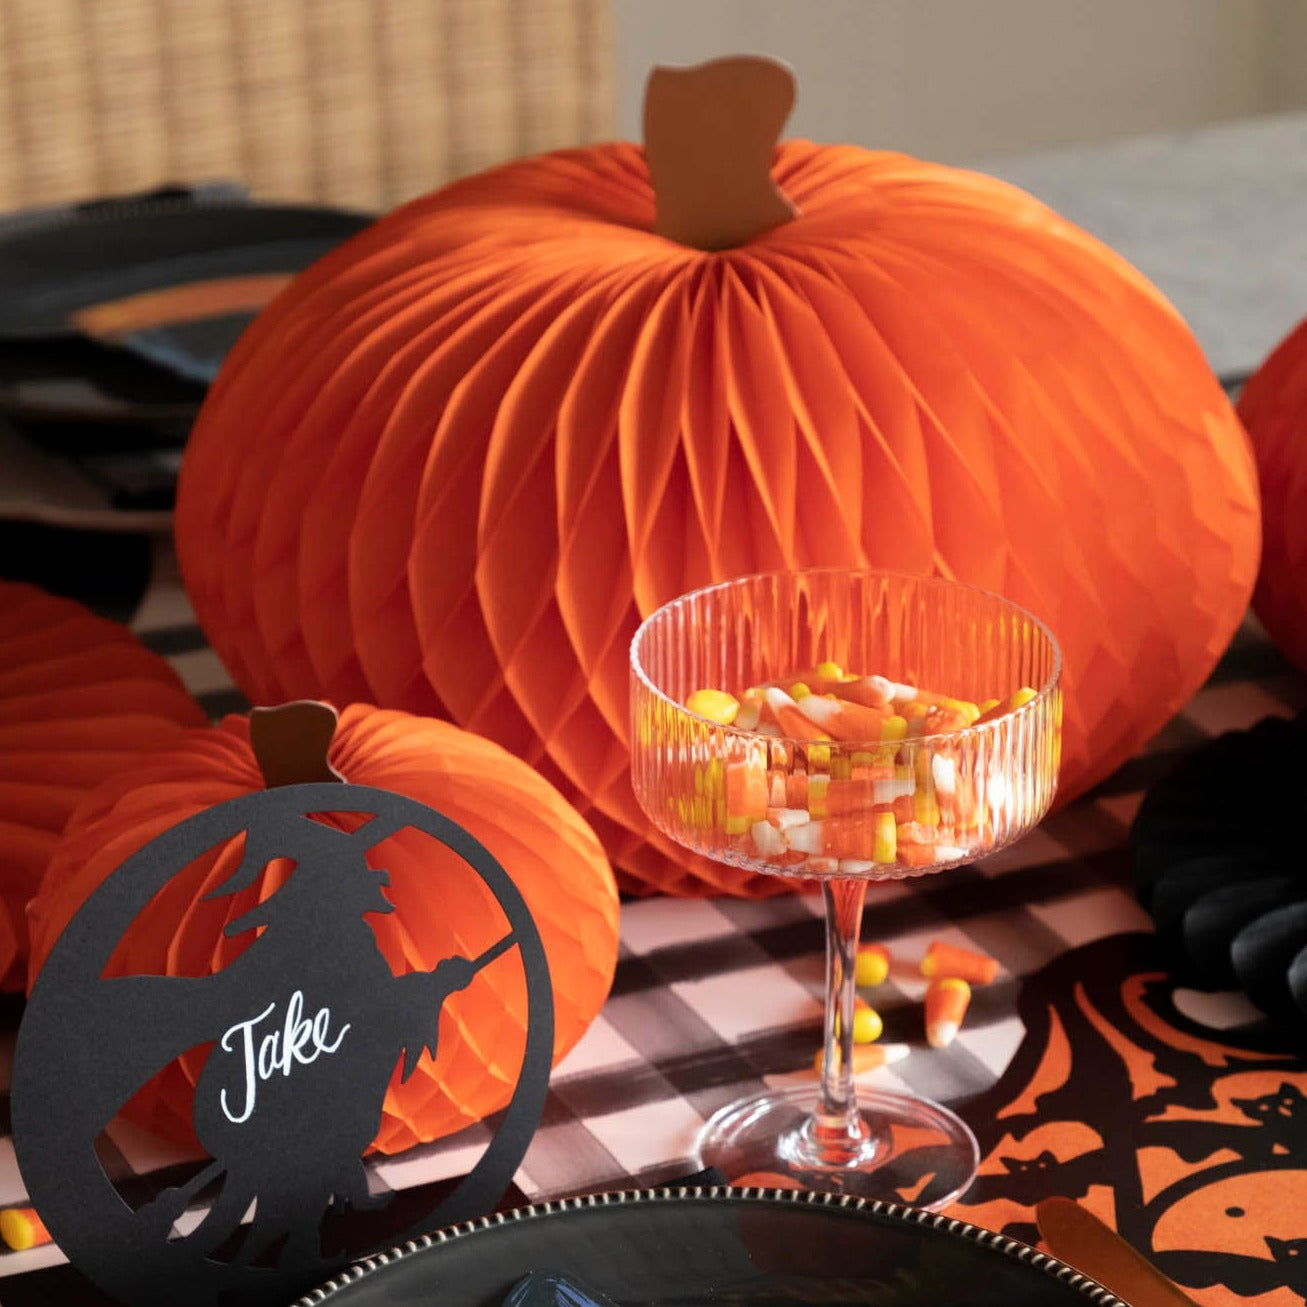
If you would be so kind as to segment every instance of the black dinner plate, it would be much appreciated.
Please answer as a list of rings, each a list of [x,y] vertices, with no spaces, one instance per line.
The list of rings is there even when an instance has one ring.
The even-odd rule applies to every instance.
[[[302,1299],[298,1307],[500,1307],[513,1285],[532,1271],[557,1271],[627,1307],[780,1306],[784,1304],[850,1304],[900,1307],[1121,1307],[1119,1299],[1069,1266],[1013,1240],[940,1215],[882,1203],[777,1189],[666,1189],[601,1195],[529,1207],[458,1226],[369,1259]]]

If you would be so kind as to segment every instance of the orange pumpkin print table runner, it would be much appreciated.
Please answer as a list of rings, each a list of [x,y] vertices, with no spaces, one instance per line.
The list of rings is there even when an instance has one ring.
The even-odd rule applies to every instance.
[[[1003,1078],[964,1108],[985,1157],[973,1187],[951,1214],[1037,1245],[1034,1204],[1052,1193],[1074,1198],[1105,1220],[1206,1307],[1255,1302],[1261,1307],[1292,1307],[1307,1297],[1307,1060],[1287,1049],[1284,1036],[1256,1025],[1218,1032],[1181,1011],[1151,934],[1131,933],[1108,937],[1067,953],[1025,982],[1017,1005],[1026,1035]]]

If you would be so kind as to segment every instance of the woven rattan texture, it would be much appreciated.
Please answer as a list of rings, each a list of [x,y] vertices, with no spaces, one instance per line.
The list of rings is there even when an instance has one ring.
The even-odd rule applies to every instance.
[[[0,0],[0,210],[127,193],[166,184],[225,178],[245,181],[259,197],[384,209],[459,176],[520,154],[592,141],[611,135],[614,112],[608,0]]]

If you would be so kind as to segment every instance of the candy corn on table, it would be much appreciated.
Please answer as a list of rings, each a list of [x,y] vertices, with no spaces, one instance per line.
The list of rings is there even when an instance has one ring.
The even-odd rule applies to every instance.
[[[1147,749],[1089,796],[1054,813],[1026,840],[978,864],[919,882],[892,882],[874,887],[876,940],[862,966],[862,996],[882,1027],[864,1075],[944,1101],[958,1109],[979,1134],[987,1161],[958,1214],[1034,1241],[1033,1202],[1052,1193],[1069,1193],[1130,1232],[1130,1212],[1149,1197],[1127,1129],[1119,1139],[1104,1122],[1069,1121],[1065,1096],[1074,1087],[1109,1085],[1125,1045],[1146,1039],[1135,1030],[1111,1030],[1113,1003],[1095,995],[1156,973],[1147,918],[1131,894],[1127,832],[1142,791],[1178,754],[1218,732],[1307,707],[1307,682],[1284,664],[1250,621],[1207,685]],[[653,899],[624,904],[621,957],[611,997],[586,1036],[556,1070],[543,1122],[505,1202],[659,1183],[693,1170],[690,1147],[697,1128],[722,1104],[750,1092],[813,1076],[822,1010],[821,904],[818,896],[793,894],[763,902]],[[1255,1230],[1250,1200],[1219,1197],[1218,1243],[1198,1244],[1186,1264],[1184,1241],[1202,1221],[1151,1220],[1146,1250],[1177,1274],[1223,1252],[1257,1264],[1253,1280],[1277,1307],[1307,1298],[1287,1254],[1279,1261],[1267,1250],[1285,1245],[1289,1232],[1273,1224]],[[167,655],[213,715],[241,706],[240,699],[197,630],[166,550],[133,624],[146,642]],[[66,1265],[52,1246],[0,1254],[0,1304],[102,1302]],[[451,1140],[372,1164],[375,1183],[396,1188],[431,1187],[471,1166],[488,1135],[478,1126]],[[105,1161],[124,1192],[149,1193],[176,1179],[187,1161],[135,1129],[115,1127]],[[1190,1112],[1217,1122],[1220,1096],[1208,1085],[1215,1057],[1191,1052]],[[1216,1048],[1244,1016],[1238,997],[1204,1000]],[[993,961],[968,976],[966,1003],[941,991],[941,973],[959,972],[955,949]],[[0,1207],[22,1207],[26,1198],[8,1140],[0,1151]],[[1300,1206],[1307,1203],[1307,1112],[1283,1146],[1302,1151]],[[6,1076],[20,1004],[5,1001],[1,1068]],[[1281,1056],[1272,1075],[1307,1090],[1307,1065]],[[1217,1283],[1194,1292],[1203,1303],[1236,1303],[1232,1289]],[[1175,1076],[1182,1059],[1156,1063],[1155,1074]],[[1080,1009],[1097,1012],[1106,1025],[1095,1035]],[[1256,1096],[1253,1082],[1224,1101]],[[1249,1212],[1242,1226],[1226,1210]]]

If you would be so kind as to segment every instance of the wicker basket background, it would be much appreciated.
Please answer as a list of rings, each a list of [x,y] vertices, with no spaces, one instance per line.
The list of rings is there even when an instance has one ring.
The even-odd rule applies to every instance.
[[[384,209],[463,174],[523,153],[590,142],[611,135],[615,113],[608,0],[0,0],[0,210],[126,193],[169,183],[225,178],[243,180],[261,197]]]

